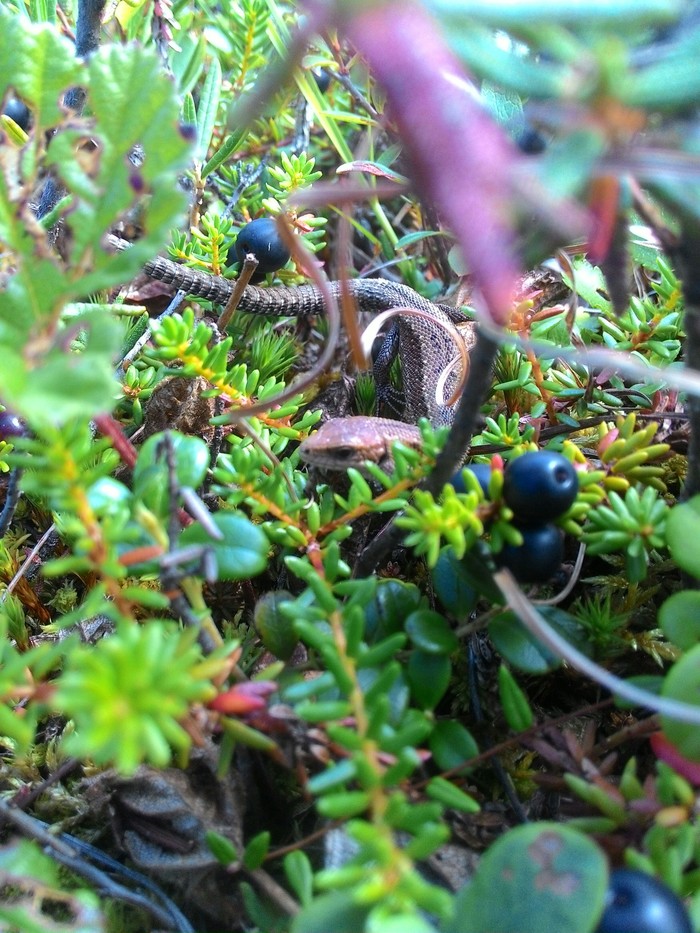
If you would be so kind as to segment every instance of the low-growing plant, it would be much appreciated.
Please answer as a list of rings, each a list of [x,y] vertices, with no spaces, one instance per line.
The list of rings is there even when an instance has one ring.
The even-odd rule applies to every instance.
[[[0,128],[0,416],[0,465],[6,493],[0,517],[0,748],[3,818],[75,873],[64,881],[34,846],[9,840],[1,854],[0,915],[12,930],[116,928],[88,888],[146,910],[160,928],[214,928],[237,909],[240,929],[304,933],[458,933],[508,929],[590,933],[601,919],[612,851],[690,900],[692,919],[700,921],[693,791],[698,755],[698,523],[700,483],[695,268],[700,202],[694,178],[697,25],[678,19],[674,3],[592,4],[553,11],[547,4],[333,3],[126,4],[112,10],[81,0],[74,12],[0,1],[0,89],[30,111],[25,129],[9,113]],[[477,288],[468,316],[480,322],[464,393],[450,428],[420,422],[421,445],[394,445],[391,467],[350,468],[338,480],[301,466],[297,447],[339,403],[371,415],[378,392],[364,375],[351,392],[320,380],[316,398],[302,378],[338,331],[336,320],[274,323],[166,291],[139,273],[159,251],[208,276],[228,275],[238,233],[259,217],[285,219],[289,233],[263,287],[295,287],[320,267],[392,275],[433,299],[466,262]],[[194,909],[183,885],[181,909],[126,869],[121,884],[80,835],[79,815],[98,819],[103,781],[118,835],[145,832],[140,866],[177,889],[173,864],[159,873],[154,851],[163,845],[175,862],[199,845],[197,870],[216,872],[217,901]],[[595,766],[562,725],[583,710],[622,744],[640,740],[644,709],[658,713],[651,749]],[[495,814],[500,839],[486,848],[474,875],[447,881],[438,866],[450,839]],[[598,812],[580,819],[538,820],[537,786],[549,783]],[[554,288],[548,271],[525,281],[514,304],[515,244],[532,267],[560,251]],[[533,118],[552,139],[540,155],[516,156],[511,142]],[[644,149],[637,136],[672,123],[678,148]],[[309,70],[319,65],[334,73],[323,95]],[[187,784],[187,817],[166,809]],[[38,815],[76,833],[73,839],[47,832]],[[206,780],[189,780],[200,754],[209,761]],[[629,223],[646,223],[645,243],[629,240]],[[598,706],[600,685],[624,709]],[[153,412],[172,395],[156,427]]]

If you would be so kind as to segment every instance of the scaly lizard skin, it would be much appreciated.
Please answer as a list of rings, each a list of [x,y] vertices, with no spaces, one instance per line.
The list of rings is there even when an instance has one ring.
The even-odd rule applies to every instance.
[[[379,279],[350,279],[346,283],[360,310],[376,313],[395,307],[412,307],[432,313],[441,312],[453,323],[465,323],[466,317],[450,305],[433,303],[407,286]],[[324,313],[323,298],[316,286],[304,285],[295,287],[277,286],[268,289],[248,284],[238,305],[240,311],[273,316],[310,316]],[[201,272],[158,256],[144,265],[144,272],[149,276],[165,282],[187,293],[220,304],[226,304],[231,296],[235,281]],[[341,282],[328,282],[329,288],[336,299],[341,298]]]
[[[391,444],[398,440],[415,447],[420,445],[420,434],[415,424],[423,416],[436,426],[452,424],[453,408],[438,401],[436,390],[441,375],[458,355],[454,342],[442,324],[458,330],[468,350],[474,343],[474,324],[459,311],[449,305],[433,303],[407,286],[378,279],[353,279],[345,283],[329,281],[328,286],[335,299],[340,299],[344,283],[361,310],[376,313],[394,308],[411,308],[423,311],[425,316],[404,315],[395,317],[374,368],[380,404],[405,420],[363,417],[333,419],[302,444],[300,454],[308,462],[331,469],[343,469],[369,460],[391,469]],[[264,288],[247,285],[237,308],[245,312],[275,316],[311,316],[325,313],[322,292],[312,285]],[[206,274],[158,257],[144,266],[145,273],[193,295],[223,304],[228,302],[234,287],[230,280]],[[389,380],[389,368],[397,353],[401,363],[403,390],[398,404],[393,400]],[[447,378],[441,396],[446,399],[452,394],[459,375],[458,370]]]

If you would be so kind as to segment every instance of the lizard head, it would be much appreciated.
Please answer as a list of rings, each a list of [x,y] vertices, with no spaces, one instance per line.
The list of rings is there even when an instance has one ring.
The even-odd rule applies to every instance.
[[[416,427],[402,422],[366,416],[353,416],[328,421],[315,433],[301,443],[299,450],[302,460],[315,466],[331,470],[344,470],[351,466],[365,472],[367,462],[375,463],[389,473],[393,468],[391,445],[398,440],[409,446],[418,447],[421,442],[420,433]]]

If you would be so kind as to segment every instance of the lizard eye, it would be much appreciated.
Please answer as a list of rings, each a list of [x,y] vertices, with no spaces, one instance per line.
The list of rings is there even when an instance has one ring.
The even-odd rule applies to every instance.
[[[334,449],[334,455],[337,459],[342,460],[349,460],[354,459],[356,452],[354,448],[350,446],[339,446]]]

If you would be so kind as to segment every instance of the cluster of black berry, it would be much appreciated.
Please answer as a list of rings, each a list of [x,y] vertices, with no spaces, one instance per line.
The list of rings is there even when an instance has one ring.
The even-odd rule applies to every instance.
[[[522,534],[523,544],[519,546],[507,544],[496,558],[500,566],[507,567],[520,582],[532,583],[548,581],[559,567],[563,558],[563,534],[553,521],[567,511],[575,500],[578,490],[578,478],[573,464],[559,453],[544,450],[528,452],[514,460],[504,469],[503,498],[514,514],[514,525]],[[488,491],[491,470],[487,464],[477,463],[469,465],[468,469],[473,472],[484,491]]]
[[[500,565],[509,568],[517,579],[523,582],[545,582],[557,571],[563,559],[563,533],[552,521],[567,512],[575,500],[578,490],[578,478],[573,464],[559,453],[544,450],[524,453],[507,466],[504,476],[503,498],[516,517],[514,523],[523,536],[522,546],[506,545],[499,556]]]

